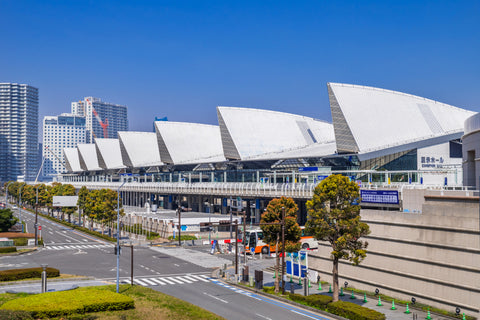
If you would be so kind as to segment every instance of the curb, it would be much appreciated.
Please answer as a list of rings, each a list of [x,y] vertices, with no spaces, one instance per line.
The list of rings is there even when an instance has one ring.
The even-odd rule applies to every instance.
[[[212,271],[212,277],[213,277],[224,283],[234,286],[243,290],[246,290],[266,297],[275,300],[292,305],[299,308],[303,309],[331,318],[341,320],[348,320],[348,319],[329,313],[325,311],[301,304],[294,301],[266,293],[257,289],[251,288],[246,286],[238,285],[237,283],[226,281],[222,278],[219,278],[218,275],[220,268],[216,268],[216,269]]]
[[[48,282],[54,282],[73,281],[94,280],[95,280],[95,278],[86,276],[87,277],[82,277],[62,278],[63,279],[48,278]],[[36,284],[42,281],[39,279],[37,280],[29,280],[21,281],[23,280],[4,282],[0,283],[0,287],[13,285],[18,284]]]

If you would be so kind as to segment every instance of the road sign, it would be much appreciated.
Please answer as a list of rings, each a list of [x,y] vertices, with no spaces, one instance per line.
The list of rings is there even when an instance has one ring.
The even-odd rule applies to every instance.
[[[40,224],[38,227],[38,230],[42,230],[42,226]]]
[[[255,247],[251,247],[251,249],[250,249],[252,254],[256,253],[255,252]]]

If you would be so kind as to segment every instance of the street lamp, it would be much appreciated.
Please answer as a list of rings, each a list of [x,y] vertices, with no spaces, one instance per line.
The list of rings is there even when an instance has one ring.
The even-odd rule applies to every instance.
[[[120,222],[120,198],[119,194],[120,190],[124,185],[127,181],[127,179],[125,179],[122,184],[121,184],[117,190],[117,241],[116,250],[117,258],[116,279],[116,293],[119,293],[119,277],[120,251],[119,238],[120,234],[119,230]]]
[[[22,203],[22,189],[25,184],[22,184],[20,187],[19,207],[18,205],[19,212],[19,219],[22,226],[22,234],[24,231],[24,227],[22,221],[22,209],[21,211]]]
[[[35,246],[38,246],[38,233],[37,235],[38,229],[37,231],[38,227],[38,189],[40,186],[41,185],[37,185],[36,190],[36,196],[35,213],[35,221],[34,225],[35,231]]]

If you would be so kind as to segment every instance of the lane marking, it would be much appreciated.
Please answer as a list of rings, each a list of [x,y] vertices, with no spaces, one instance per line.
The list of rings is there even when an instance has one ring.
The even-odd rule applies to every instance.
[[[264,316],[260,314],[256,313],[256,315],[260,317],[268,320],[273,320],[271,318]]]
[[[161,285],[166,285],[166,283],[162,282],[161,279],[153,278],[149,279],[154,282],[156,282],[160,284]]]
[[[175,282],[179,284],[184,284],[183,282],[175,278],[171,277],[167,277],[163,279],[168,279]]]
[[[295,310],[289,310],[292,312],[306,317],[317,320],[318,318],[310,316],[306,314],[299,312]]]
[[[230,303],[227,301],[222,299],[209,294],[205,292],[203,292],[203,294],[211,297],[222,302],[228,304],[226,303]]]

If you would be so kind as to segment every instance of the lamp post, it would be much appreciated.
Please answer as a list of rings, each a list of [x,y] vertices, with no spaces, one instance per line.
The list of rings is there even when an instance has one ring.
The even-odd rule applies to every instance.
[[[285,294],[285,248],[285,207],[282,207],[282,223],[281,227],[282,237],[282,294]]]
[[[36,196],[35,213],[35,221],[34,225],[35,231],[35,246],[38,246],[38,210],[38,189],[40,186],[39,184],[36,188]]]
[[[124,185],[127,181],[127,179],[125,179],[122,184],[121,184],[117,190],[117,247],[116,245],[117,250],[116,251],[117,257],[116,280],[116,293],[119,293],[119,271],[120,257],[119,259],[120,253],[119,237],[120,235],[119,229],[120,221],[120,198],[119,194],[120,190]]]
[[[21,211],[22,203],[22,189],[25,184],[22,184],[20,187],[19,196],[20,194],[19,201],[19,207],[18,205],[19,213],[19,219],[22,226],[22,234],[24,231],[24,227],[22,221],[22,209]]]

